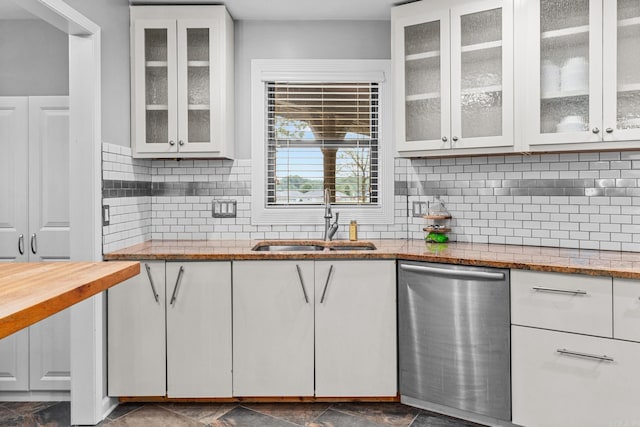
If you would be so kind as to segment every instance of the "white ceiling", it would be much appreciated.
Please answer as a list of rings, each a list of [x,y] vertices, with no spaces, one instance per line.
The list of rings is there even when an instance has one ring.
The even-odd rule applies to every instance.
[[[390,20],[390,9],[393,5],[408,2],[400,0],[226,0],[222,1],[200,0],[129,0],[133,4],[225,4],[230,13],[235,20]]]
[[[9,0],[0,0],[0,19],[39,19],[22,8],[16,5],[13,1]]]

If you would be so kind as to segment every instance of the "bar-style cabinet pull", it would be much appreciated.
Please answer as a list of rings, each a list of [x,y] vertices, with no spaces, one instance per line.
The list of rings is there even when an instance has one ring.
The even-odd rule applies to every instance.
[[[156,290],[151,273],[151,269],[149,265],[145,263],[145,267],[149,281],[152,291],[154,298],[157,303],[159,303],[159,296]]]
[[[300,267],[297,263],[296,265],[297,272],[298,274],[299,280],[302,290],[305,301],[305,303],[309,303],[308,295],[307,295]]]
[[[557,349],[557,353],[563,355],[580,357],[592,359],[602,361],[613,362],[614,359],[606,355],[602,355],[602,356],[579,352],[567,350],[568,349]]]
[[[36,233],[33,233],[31,236],[30,245],[32,253],[35,254],[37,253],[37,238]]]
[[[328,286],[332,274],[333,268],[333,263],[330,267],[326,280],[321,298],[320,302],[321,304],[324,303]]]
[[[582,296],[587,295],[587,292],[582,290],[568,290],[540,287],[537,286],[532,288],[533,290],[541,292],[561,293],[565,294],[580,295]]]
[[[18,251],[20,255],[24,255],[24,235],[22,234],[20,234],[18,238]]]
[[[177,299],[179,289],[184,271],[184,268],[181,266],[179,270],[177,279],[174,288],[170,302],[170,305],[174,306],[175,303]]]

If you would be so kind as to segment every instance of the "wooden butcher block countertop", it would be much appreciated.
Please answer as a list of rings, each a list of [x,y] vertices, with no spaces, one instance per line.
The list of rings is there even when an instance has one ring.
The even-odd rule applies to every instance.
[[[99,293],[139,273],[140,269],[139,262],[121,261],[117,262],[45,262],[23,263],[0,263],[0,339],[35,323],[72,305]]]

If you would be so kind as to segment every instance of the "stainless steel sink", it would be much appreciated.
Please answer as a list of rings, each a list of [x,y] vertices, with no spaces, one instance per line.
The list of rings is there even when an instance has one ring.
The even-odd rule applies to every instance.
[[[293,240],[276,240],[274,241],[262,241],[257,243],[252,249],[252,251],[270,252],[293,251],[303,251],[312,252],[328,250],[331,251],[368,251],[377,249],[375,245],[371,242],[363,241],[354,242],[346,241],[331,241],[309,240],[303,240],[299,241]]]
[[[367,245],[366,246],[352,245],[343,245],[345,246],[339,245],[341,246],[330,246],[329,249],[331,251],[365,251],[376,250],[376,247],[372,245],[371,246]]]
[[[256,244],[252,249],[254,251],[277,252],[280,251],[322,251],[325,249],[324,246],[312,244],[297,244],[294,242],[289,242],[285,244],[260,243]]]

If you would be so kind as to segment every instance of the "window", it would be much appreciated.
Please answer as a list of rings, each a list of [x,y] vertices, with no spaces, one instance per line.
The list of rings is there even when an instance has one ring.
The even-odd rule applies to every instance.
[[[321,224],[324,189],[329,189],[332,204],[345,220],[356,219],[366,224],[393,223],[393,153],[390,124],[390,94],[386,89],[390,66],[388,60],[253,60],[252,65],[252,224]]]
[[[266,82],[266,105],[267,157],[267,205],[316,205],[322,203],[325,189],[329,189],[332,203],[340,205],[376,205],[378,197],[378,83],[358,83],[338,82],[334,83]]]

